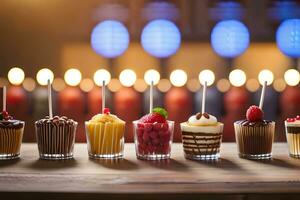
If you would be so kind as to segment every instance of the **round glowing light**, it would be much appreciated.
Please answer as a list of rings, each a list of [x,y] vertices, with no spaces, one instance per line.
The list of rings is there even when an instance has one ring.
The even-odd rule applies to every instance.
[[[291,69],[287,70],[284,74],[284,79],[287,84],[287,85],[291,86],[295,86],[299,84],[300,79],[300,75],[298,71],[294,69]],[[300,32],[299,33],[300,35]]]
[[[158,84],[158,83],[160,79],[160,74],[157,70],[151,69],[149,70],[147,70],[144,75],[144,79],[147,84],[150,85],[151,85],[152,80],[154,85]]]
[[[286,84],[284,79],[278,79],[274,80],[273,86],[275,91],[280,92],[284,91],[285,87],[286,89]]]
[[[201,86],[198,80],[194,78],[192,79],[190,79],[187,83],[187,87],[191,92],[195,92],[199,90]]]
[[[66,88],[66,85],[63,79],[61,78],[55,78],[53,81],[52,86],[53,90],[57,92],[59,92]]]
[[[266,80],[267,81],[267,85],[271,85],[274,79],[274,75],[273,74],[270,70],[265,69],[261,71],[260,70],[258,77],[259,82],[262,86]]]
[[[199,77],[198,77],[201,84],[202,85],[206,84],[205,83],[205,81],[207,82],[207,86],[209,86],[213,84],[215,80],[215,75],[213,71],[209,70],[205,69],[207,70],[204,70],[199,73]]]
[[[249,32],[247,28],[242,22],[235,20],[225,20],[217,23],[213,29],[211,35],[211,43],[214,50],[217,54],[223,57],[225,57],[232,58],[240,55],[248,48],[250,40],[250,36]]]
[[[139,92],[143,92],[146,91],[147,87],[147,85],[143,79],[137,79],[133,87],[135,87],[133,88]]]
[[[64,75],[64,79],[67,85],[71,86],[75,86],[79,85],[82,78],[81,72],[77,69],[72,68],[72,69],[67,70]]]
[[[259,88],[259,82],[255,79],[249,79],[246,84],[246,88],[251,92],[256,92]]]
[[[85,92],[88,92],[92,90],[94,86],[94,82],[90,79],[88,78],[86,78],[82,80],[79,86],[80,86],[80,89]]]
[[[10,69],[8,73],[8,79],[10,83],[14,85],[18,85],[22,84],[23,80],[24,82],[25,75],[24,71],[20,68],[15,67],[11,69]]]
[[[94,74],[93,79],[96,85],[101,86],[102,86],[103,80],[105,83],[106,86],[110,81],[111,79],[111,75],[110,72],[104,69],[101,69],[97,70]]]
[[[176,52],[180,46],[181,40],[181,35],[179,30],[176,25],[172,22],[164,19],[158,19],[150,22],[145,26],[142,32],[141,37],[141,42],[144,49],[147,52],[151,55],[156,57],[163,58],[168,57],[176,53]]]
[[[109,58],[113,58],[121,55],[127,50],[129,43],[129,35],[128,31],[124,25],[120,22],[115,20],[106,20],[96,25],[94,29],[92,30],[91,39],[91,45],[95,52],[105,57]]]
[[[34,79],[32,78],[25,78],[22,85],[23,85],[23,87],[26,91],[31,92],[35,89],[36,85],[36,83]]]
[[[43,85],[41,86],[47,85],[47,81],[50,80],[50,83],[52,83],[54,78],[54,74],[53,73],[50,69],[46,68],[42,68],[44,69],[39,70],[36,76],[37,82],[41,85]]]
[[[224,92],[223,93],[228,91],[230,88],[230,82],[226,79],[220,79],[217,83],[217,88],[220,92]]]
[[[161,79],[158,84],[157,87],[159,90],[159,91],[163,92],[167,92],[171,87],[171,84],[169,80],[167,79]]]
[[[173,85],[177,87],[180,87],[185,85],[187,81],[187,75],[185,71],[180,69],[179,69],[172,71],[170,75],[170,80]]]
[[[133,70],[129,69],[126,69],[122,71],[119,76],[120,81],[122,85],[126,87],[130,87],[133,86],[136,81],[137,77],[135,72]]]
[[[240,87],[244,85],[246,81],[246,76],[245,72],[239,69],[234,69],[236,70],[231,71],[229,75],[229,80],[232,85],[236,87]]]
[[[278,28],[276,34],[276,41],[279,48],[282,52],[288,56],[297,58],[300,57],[300,19],[289,19],[284,21],[283,21]]]
[[[110,91],[115,92],[116,92],[122,87],[120,81],[117,79],[111,79],[111,80],[108,85],[109,86],[107,86]]]

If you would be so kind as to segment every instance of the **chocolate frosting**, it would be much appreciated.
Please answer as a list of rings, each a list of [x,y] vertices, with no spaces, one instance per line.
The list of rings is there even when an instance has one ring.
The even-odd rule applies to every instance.
[[[23,121],[17,120],[0,120],[0,128],[7,128],[18,129],[23,128],[25,123]]]
[[[242,120],[241,120],[234,122],[237,124],[239,124],[245,126],[251,126],[255,127],[260,126],[265,126],[271,123],[273,121],[269,120],[264,120],[253,122],[250,121],[246,119]]]
[[[72,119],[70,119],[65,116],[60,117],[58,116],[54,116],[53,118],[49,118],[49,116],[47,116],[43,119],[41,119],[35,122],[36,125],[39,126],[44,125],[42,124],[49,123],[55,125],[55,126],[60,125],[77,125],[77,122]]]

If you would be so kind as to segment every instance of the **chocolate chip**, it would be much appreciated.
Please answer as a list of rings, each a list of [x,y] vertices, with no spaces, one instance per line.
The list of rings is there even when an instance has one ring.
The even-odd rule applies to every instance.
[[[208,119],[209,119],[209,114],[205,112],[204,114],[203,112],[203,116]]]
[[[202,115],[199,111],[196,115],[196,119],[199,120],[202,116]]]

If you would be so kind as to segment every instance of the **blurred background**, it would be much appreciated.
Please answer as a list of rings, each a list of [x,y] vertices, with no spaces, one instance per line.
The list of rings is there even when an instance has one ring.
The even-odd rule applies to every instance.
[[[224,142],[234,141],[233,122],[244,118],[248,106],[259,103],[261,84],[266,80],[268,84],[264,105],[265,119],[275,120],[277,125],[276,134],[276,141],[284,141],[284,120],[288,117],[293,117],[300,114],[300,91],[299,87],[300,51],[300,1],[258,0],[225,1],[217,0],[176,0],[172,1],[122,0],[89,0],[85,1],[53,0],[49,1],[27,0],[2,0],[0,8],[0,86],[8,85],[7,100],[9,113],[18,119],[26,121],[24,142],[35,141],[34,122],[48,115],[47,92],[46,81],[51,78],[53,89],[54,114],[65,115],[79,122],[77,142],[85,142],[84,122],[101,111],[101,81],[106,80],[106,106],[115,114],[127,122],[126,141],[133,142],[131,121],[149,112],[149,88],[144,76],[146,71],[152,69],[157,71],[150,71],[155,82],[154,95],[154,105],[166,108],[169,113],[169,119],[176,121],[175,141],[180,141],[179,123],[185,121],[192,115],[200,111],[202,95],[202,88],[199,80],[208,82],[206,110],[225,123]]]

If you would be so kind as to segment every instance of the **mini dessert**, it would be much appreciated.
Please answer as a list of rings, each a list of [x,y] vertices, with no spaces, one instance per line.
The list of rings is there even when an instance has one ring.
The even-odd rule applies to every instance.
[[[85,122],[87,142],[88,144],[88,152],[90,158],[108,159],[123,158],[124,140],[125,125],[125,121],[119,119],[116,115],[110,114],[110,110],[106,107],[103,114],[98,114],[93,117],[90,121]]]
[[[264,114],[262,110],[258,106],[253,105],[247,110],[246,117],[247,119],[234,122],[235,135],[238,147],[239,156],[243,158],[254,159],[267,159],[271,158],[272,154],[272,146],[274,139],[275,126],[275,122],[262,119]]]
[[[56,160],[65,159],[69,159],[73,158],[73,151],[77,126],[77,122],[64,116],[61,117],[57,116],[50,118],[48,116],[44,118],[46,119],[41,119],[35,122],[36,136],[39,151],[40,159]]]
[[[296,158],[300,158],[300,117],[299,115],[295,118],[289,118],[285,121],[286,135],[289,151],[289,155],[292,157]]]
[[[173,136],[174,126],[174,122],[166,120],[168,115],[167,111],[162,108],[154,108],[151,113],[144,116],[139,120],[133,122],[134,126],[134,132],[136,151],[137,158],[141,159],[150,160],[155,160],[166,159],[170,158],[171,146]]]
[[[182,136],[183,147],[186,158],[196,160],[205,160],[218,159],[220,155],[220,149],[222,138],[223,128],[223,124],[217,121],[216,117],[212,116],[205,112],[203,113],[198,113],[190,117],[188,121],[180,124],[181,128]]]
[[[20,154],[20,149],[22,141],[25,123],[22,121],[13,119],[13,117],[9,115],[7,111],[4,111],[0,113],[0,160],[7,160],[12,159],[19,158]]]

